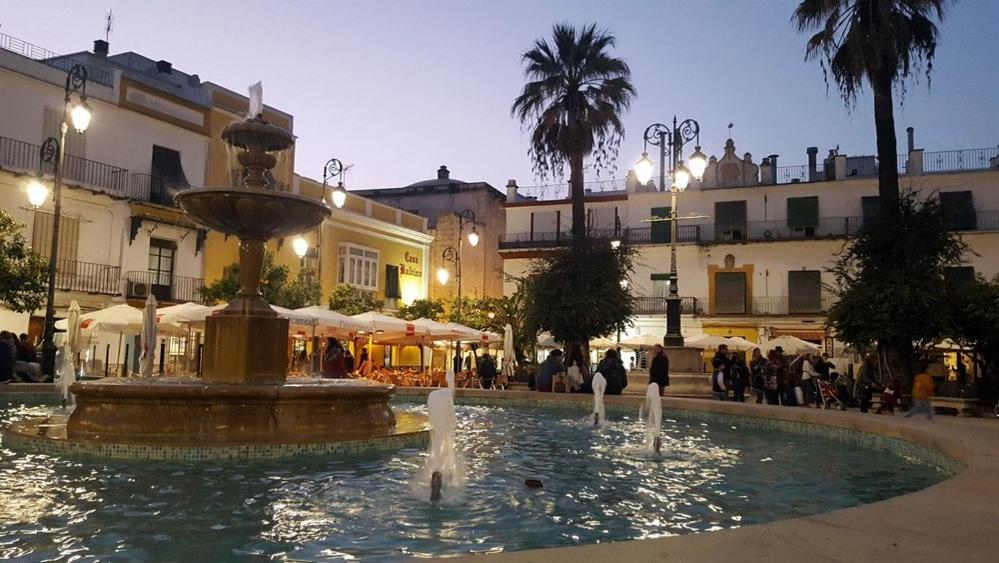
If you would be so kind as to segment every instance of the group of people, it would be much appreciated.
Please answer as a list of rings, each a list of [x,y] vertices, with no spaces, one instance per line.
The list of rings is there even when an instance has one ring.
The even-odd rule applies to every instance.
[[[605,395],[620,395],[628,384],[627,374],[618,349],[608,349],[592,373],[580,345],[576,344],[572,348],[567,359],[563,360],[563,351],[556,349],[551,351],[546,360],[539,365],[534,378],[535,390],[542,392],[564,392],[593,393],[592,381],[595,374],[600,373],[606,382]],[[657,345],[650,366],[650,381],[658,383],[662,394],[664,387],[668,385],[668,374],[669,366],[668,359],[662,346]]]
[[[37,351],[35,346],[30,340],[28,335],[23,333],[18,336],[11,332],[5,330],[0,332],[0,384],[9,383],[18,379],[25,381],[38,381],[40,370]]]
[[[821,401],[819,380],[844,387],[848,384],[835,371],[835,367],[826,354],[805,354],[795,361],[786,355],[781,347],[777,346],[765,356],[759,348],[754,348],[748,366],[742,353],[731,352],[726,345],[720,345],[713,358],[711,380],[713,396],[722,400],[733,400],[739,402],[745,402],[747,392],[753,392],[757,404],[796,406],[820,406]]]

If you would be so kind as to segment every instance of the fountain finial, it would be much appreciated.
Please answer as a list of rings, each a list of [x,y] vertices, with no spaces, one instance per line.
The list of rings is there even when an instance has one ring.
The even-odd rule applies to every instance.
[[[249,100],[249,110],[247,115],[247,119],[255,118],[263,114],[262,94],[263,95],[261,80],[257,82],[249,86],[248,90]]]

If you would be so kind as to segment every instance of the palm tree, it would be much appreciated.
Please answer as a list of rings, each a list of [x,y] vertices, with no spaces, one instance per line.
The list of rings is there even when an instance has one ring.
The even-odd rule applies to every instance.
[[[636,91],[630,81],[630,69],[624,61],[609,55],[607,50],[615,45],[615,37],[591,24],[578,30],[567,24],[554,25],[551,41],[537,38],[532,48],[521,55],[528,82],[513,103],[510,113],[531,130],[531,156],[536,174],[541,177],[562,177],[566,160],[569,166],[572,203],[572,234],[574,242],[582,241],[586,234],[583,180],[583,161],[588,156],[594,156],[598,168],[611,163],[615,158],[624,130],[619,115],[628,108]]]
[[[846,103],[852,104],[866,81],[874,93],[874,112],[879,164],[879,200],[886,217],[898,217],[899,187],[897,165],[897,146],[893,110],[893,86],[897,83],[904,88],[904,81],[925,62],[927,78],[932,67],[939,32],[932,18],[942,19],[946,0],[802,0],[791,18],[800,32],[818,30],[807,42],[806,60],[819,59],[827,78],[830,71]]]

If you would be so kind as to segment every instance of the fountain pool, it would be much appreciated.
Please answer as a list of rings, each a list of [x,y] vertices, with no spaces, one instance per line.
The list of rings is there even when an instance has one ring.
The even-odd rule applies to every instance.
[[[0,449],[0,558],[41,559],[63,557],[184,560],[196,553],[204,561],[244,560],[252,557],[303,560],[389,560],[407,556],[460,554],[618,541],[715,530],[835,510],[918,490],[949,476],[946,471],[884,451],[818,437],[771,430],[748,424],[680,417],[668,411],[663,413],[663,457],[650,456],[642,445],[645,431],[633,408],[609,410],[607,425],[594,428],[589,403],[574,407],[478,403],[457,399],[457,446],[466,463],[467,483],[462,497],[434,505],[410,486],[426,460],[423,447],[351,458],[306,457],[269,461],[176,464],[135,460],[125,462],[72,459]],[[6,423],[59,410],[53,405],[0,404],[0,419]],[[425,405],[395,400],[395,411],[425,413]],[[536,491],[523,486],[525,478],[542,478],[545,488]]]

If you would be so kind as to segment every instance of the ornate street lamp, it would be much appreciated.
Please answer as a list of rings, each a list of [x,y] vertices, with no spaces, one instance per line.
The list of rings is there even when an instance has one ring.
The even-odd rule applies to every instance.
[[[460,250],[452,246],[447,246],[442,253],[442,261],[445,265],[440,268],[437,273],[438,280],[442,285],[446,285],[449,279],[449,275],[446,264],[450,263],[454,265],[455,274],[457,289],[457,309],[459,322],[463,321],[461,294],[462,282],[461,261]]]
[[[294,251],[297,257],[304,262],[304,260],[308,252],[309,248],[309,244],[307,240],[300,235],[293,240],[292,245]]]
[[[63,150],[71,121],[75,130],[81,134],[87,130],[92,118],[92,112],[86,101],[87,68],[79,64],[74,64],[67,75],[64,90],[64,109],[62,121],[60,125],[60,138],[47,138],[40,147],[40,168],[47,164],[54,168],[53,191],[54,212],[49,262],[48,281],[42,350],[41,368],[44,375],[54,377],[56,348],[54,343],[55,323],[55,291],[62,209],[62,178],[65,155]],[[31,181],[27,187],[28,202],[35,208],[40,208],[48,197],[48,190],[40,180],[36,179]],[[44,173],[40,170],[39,177]]]
[[[669,169],[671,205],[670,210],[670,260],[669,293],[667,299],[666,332],[664,339],[664,346],[683,346],[684,342],[680,327],[681,321],[676,259],[676,247],[678,235],[678,194],[686,189],[691,179],[701,180],[707,166],[707,160],[699,145],[699,123],[692,119],[687,119],[679,123],[674,115],[672,127],[659,123],[652,124],[644,132],[645,149],[633,168],[639,183],[645,184],[651,179],[654,163],[649,157],[647,149],[649,145],[656,146],[660,148],[659,169],[659,190],[666,190],[667,168],[667,156],[670,156]],[[696,140],[695,150],[686,164],[682,159],[684,144]]]
[[[334,205],[338,209],[344,207],[347,197],[347,193],[344,187],[343,176],[345,168],[342,162],[338,158],[333,158],[328,161],[324,167],[323,180],[323,192],[325,196],[329,178],[338,177],[338,185],[332,190],[331,198]]]

